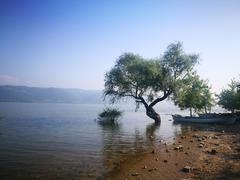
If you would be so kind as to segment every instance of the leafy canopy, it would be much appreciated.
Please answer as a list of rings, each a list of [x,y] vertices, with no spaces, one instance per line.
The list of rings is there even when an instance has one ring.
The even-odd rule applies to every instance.
[[[153,59],[146,59],[138,55],[131,53],[125,53],[118,58],[114,67],[110,71],[105,74],[105,86],[104,95],[109,96],[112,102],[114,102],[124,97],[130,97],[135,99],[137,103],[143,103],[145,107],[153,107],[154,105],[170,96],[175,90],[179,81],[185,79],[187,74],[191,72],[198,61],[198,55],[192,54],[188,55],[183,51],[182,44],[178,42],[169,45],[166,51],[162,57]]]
[[[223,89],[219,95],[218,96],[219,101],[218,102],[219,105],[228,110],[234,112],[236,110],[240,110],[240,81],[232,80],[230,84],[229,84],[227,89]]]
[[[182,83],[178,88],[178,92],[174,97],[174,103],[180,107],[182,109],[190,109],[190,115],[192,115],[192,109],[196,112],[202,111],[204,109],[206,113],[211,110],[211,108],[214,104],[214,100],[210,91],[207,81],[201,80],[199,76],[195,74],[191,74],[193,75],[188,75],[188,77],[182,81]]]

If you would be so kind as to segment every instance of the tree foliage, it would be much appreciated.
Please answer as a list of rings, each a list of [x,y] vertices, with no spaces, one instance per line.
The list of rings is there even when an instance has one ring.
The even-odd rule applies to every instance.
[[[227,89],[223,89],[219,95],[218,96],[218,100],[219,98],[218,104],[224,108],[232,112],[234,112],[236,110],[240,110],[240,81],[232,80],[230,84],[229,84]]]
[[[180,81],[186,78],[187,74],[191,72],[198,61],[198,55],[192,54],[187,54],[183,51],[182,44],[178,42],[176,43],[170,44],[164,54],[160,58],[150,59],[146,59],[138,55],[131,53],[125,53],[118,58],[114,67],[110,71],[105,74],[105,84],[104,95],[110,97],[111,102],[115,103],[114,102],[123,98],[128,97],[136,99],[137,108],[139,104],[143,104],[146,109],[147,115],[156,121],[161,117],[152,109],[157,103],[164,100],[174,93],[176,88]]]
[[[194,74],[189,74],[187,78],[186,78],[181,82],[182,84],[178,86],[178,91],[174,97],[174,103],[180,107],[182,109],[190,109],[190,116],[192,116],[192,110],[196,111],[194,112],[199,112],[203,110],[204,110],[206,114],[208,110],[209,112],[214,104],[214,100],[210,91],[207,81],[202,80],[198,75]]]

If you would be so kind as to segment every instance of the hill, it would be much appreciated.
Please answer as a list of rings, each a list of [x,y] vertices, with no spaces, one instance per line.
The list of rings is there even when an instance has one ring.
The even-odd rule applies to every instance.
[[[89,104],[98,103],[102,103],[102,91],[100,90],[88,90],[76,89],[54,88],[41,88],[37,87],[17,86],[11,86],[5,85],[7,86],[0,86],[0,102],[38,102],[59,103],[80,103]]]

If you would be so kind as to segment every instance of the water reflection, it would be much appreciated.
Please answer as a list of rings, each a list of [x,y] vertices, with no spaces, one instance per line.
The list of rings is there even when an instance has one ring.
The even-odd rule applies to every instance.
[[[146,126],[146,128],[145,132],[141,132],[139,129],[135,128],[135,131],[130,134],[128,133],[130,132],[125,132],[122,128],[121,124],[117,123],[108,124],[98,123],[99,127],[101,127],[102,131],[102,136],[103,144],[102,148],[103,158],[103,166],[105,167],[106,171],[106,172],[111,170],[127,159],[127,158],[131,156],[138,155],[147,151],[149,148],[153,146],[153,139],[156,135],[155,131],[159,130],[161,124],[159,123],[151,123]]]
[[[160,129],[160,127],[161,123],[159,122],[157,123],[152,123],[148,125],[147,124],[146,131],[146,135],[150,140],[156,137],[156,133],[155,132]]]

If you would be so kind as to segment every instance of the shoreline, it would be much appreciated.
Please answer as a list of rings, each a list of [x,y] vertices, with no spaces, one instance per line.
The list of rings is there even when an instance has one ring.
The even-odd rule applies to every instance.
[[[240,124],[232,124],[234,125],[218,126],[211,125],[200,127],[191,127],[188,131],[184,132],[176,138],[174,143],[168,144],[162,141],[161,141],[154,145],[153,149],[143,155],[130,158],[108,173],[103,179],[125,180],[146,179],[158,180],[161,179],[167,180],[180,179],[227,179],[240,179]]]

